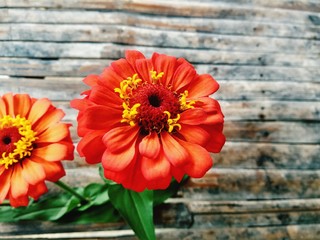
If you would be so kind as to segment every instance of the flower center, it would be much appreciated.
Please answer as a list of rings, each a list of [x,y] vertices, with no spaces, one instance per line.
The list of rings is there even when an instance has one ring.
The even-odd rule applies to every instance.
[[[187,101],[188,91],[186,91],[180,95],[163,86],[159,80],[163,76],[162,72],[158,74],[154,71],[150,71],[151,75],[152,83],[144,82],[135,74],[120,83],[120,88],[116,88],[115,92],[119,93],[119,97],[123,100],[123,113],[121,122],[130,124],[132,126],[139,124],[143,133],[147,134],[153,131],[160,132],[163,130],[170,132],[181,129],[181,125],[177,122],[180,118],[180,113],[188,109],[193,108],[194,101]]]
[[[0,165],[4,165],[7,170],[11,164],[12,165],[22,160],[26,157],[31,155],[31,151],[33,150],[34,141],[37,139],[36,134],[31,128],[31,123],[26,118],[22,118],[18,115],[14,118],[8,115],[0,118]]]

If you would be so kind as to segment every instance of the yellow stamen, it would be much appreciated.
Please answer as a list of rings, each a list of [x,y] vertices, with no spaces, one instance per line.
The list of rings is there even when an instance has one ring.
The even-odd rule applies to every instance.
[[[164,72],[161,72],[157,74],[157,72],[156,71],[152,71],[151,69],[150,74],[151,72],[151,77],[153,81],[153,83],[157,83],[160,78],[162,78],[162,77],[164,74]]]
[[[181,129],[181,125],[178,123],[177,123],[180,118],[180,114],[177,114],[176,118],[171,119],[171,115],[170,112],[166,111],[163,112],[168,116],[167,125],[168,123],[168,132],[170,133],[175,129],[173,128],[178,127],[179,131]]]
[[[138,103],[133,105],[134,106],[130,108],[124,101],[122,105],[124,109],[123,111],[121,123],[127,123],[131,126],[135,126],[136,122],[136,116],[139,112],[137,110],[140,106],[141,104]]]
[[[13,127],[17,127],[18,131],[21,136],[20,140],[14,143],[16,147],[11,153],[3,152],[0,158],[0,165],[4,165],[7,170],[11,164],[12,165],[22,159],[30,156],[33,149],[33,142],[37,139],[36,134],[31,128],[31,122],[25,118],[22,118],[18,115],[14,118],[8,115],[0,118],[0,131],[4,128]]]
[[[120,84],[120,88],[115,88],[114,91],[118,93],[121,99],[127,99],[130,94],[131,94],[132,90],[136,89],[138,86],[140,82],[142,82],[143,81],[139,78],[137,78],[138,76],[139,75],[135,74],[131,77],[129,77],[121,82]]]
[[[179,103],[180,101],[180,108],[183,112],[184,111],[188,109],[194,108],[194,106],[193,105],[197,102],[193,100],[189,101],[187,99],[188,95],[188,91],[186,89],[183,94],[182,92],[180,95]]]

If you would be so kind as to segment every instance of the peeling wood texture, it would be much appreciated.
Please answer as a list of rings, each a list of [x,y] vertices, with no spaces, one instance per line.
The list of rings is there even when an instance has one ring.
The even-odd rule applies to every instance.
[[[87,88],[82,82],[83,76],[99,73],[114,60],[123,57],[126,49],[137,49],[149,57],[154,51],[185,58],[194,64],[199,73],[211,73],[220,83],[220,90],[212,96],[220,101],[226,119],[224,132],[228,140],[221,153],[212,155],[215,166],[201,179],[191,179],[175,196],[156,208],[154,213],[158,239],[319,239],[320,233],[320,6],[319,0],[190,0],[154,0],[150,1],[136,0],[52,0],[34,1],[0,0],[0,95],[8,92],[32,94],[36,98],[48,97],[67,113],[64,121],[73,123],[72,137],[76,145],[79,140],[76,133],[76,111],[69,106],[69,102]],[[0,239],[135,239],[133,233],[124,222],[82,225],[41,222],[0,224]],[[101,182],[95,166],[89,166],[76,154],[75,161],[64,163],[68,174],[63,180],[74,185],[85,185],[88,181]],[[51,192],[59,190],[50,185]]]

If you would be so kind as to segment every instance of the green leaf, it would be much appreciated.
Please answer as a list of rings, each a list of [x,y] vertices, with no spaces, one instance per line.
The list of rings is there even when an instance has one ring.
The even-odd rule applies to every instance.
[[[180,187],[185,183],[188,178],[188,177],[189,176],[185,175],[179,184],[174,178],[171,182],[171,183],[167,189],[163,190],[154,190],[153,202],[154,206],[156,206],[162,203],[169,198],[176,194]]]
[[[15,221],[14,216],[14,211],[15,209],[13,207],[9,206],[0,206],[0,222],[13,222]]]
[[[121,214],[136,234],[139,239],[146,240],[151,240],[156,239],[155,234],[155,230],[153,220],[153,191],[135,192],[124,188],[120,185],[110,185],[109,188],[109,197],[113,205]]]

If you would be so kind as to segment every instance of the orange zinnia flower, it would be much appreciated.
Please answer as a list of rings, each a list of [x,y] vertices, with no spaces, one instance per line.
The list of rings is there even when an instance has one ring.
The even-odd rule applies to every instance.
[[[26,94],[19,94],[13,95],[9,93],[0,97],[0,204],[5,199],[9,199],[12,207],[27,206],[29,201],[29,195],[36,200],[47,191],[45,180],[47,180],[55,182],[65,175],[64,169],[60,161],[64,159],[69,160],[73,160],[73,152],[74,148],[70,137],[69,124],[59,122],[64,115],[63,111],[54,107],[48,99],[35,99]]]
[[[183,59],[156,53],[149,60],[139,51],[126,51],[126,58],[115,61],[99,75],[91,75],[85,78],[84,82],[92,88],[85,92],[86,98],[73,100],[70,105],[79,110],[78,121],[78,134],[82,138],[77,148],[81,156],[85,156],[88,163],[97,163],[102,162],[105,177],[121,184],[126,188],[138,191],[146,189],[166,189],[173,177],[180,182],[185,173],[192,177],[202,177],[212,166],[212,160],[208,152],[219,152],[224,144],[225,138],[222,132],[224,119],[218,102],[208,96],[219,89],[218,83],[208,74],[198,75],[192,65]]]

